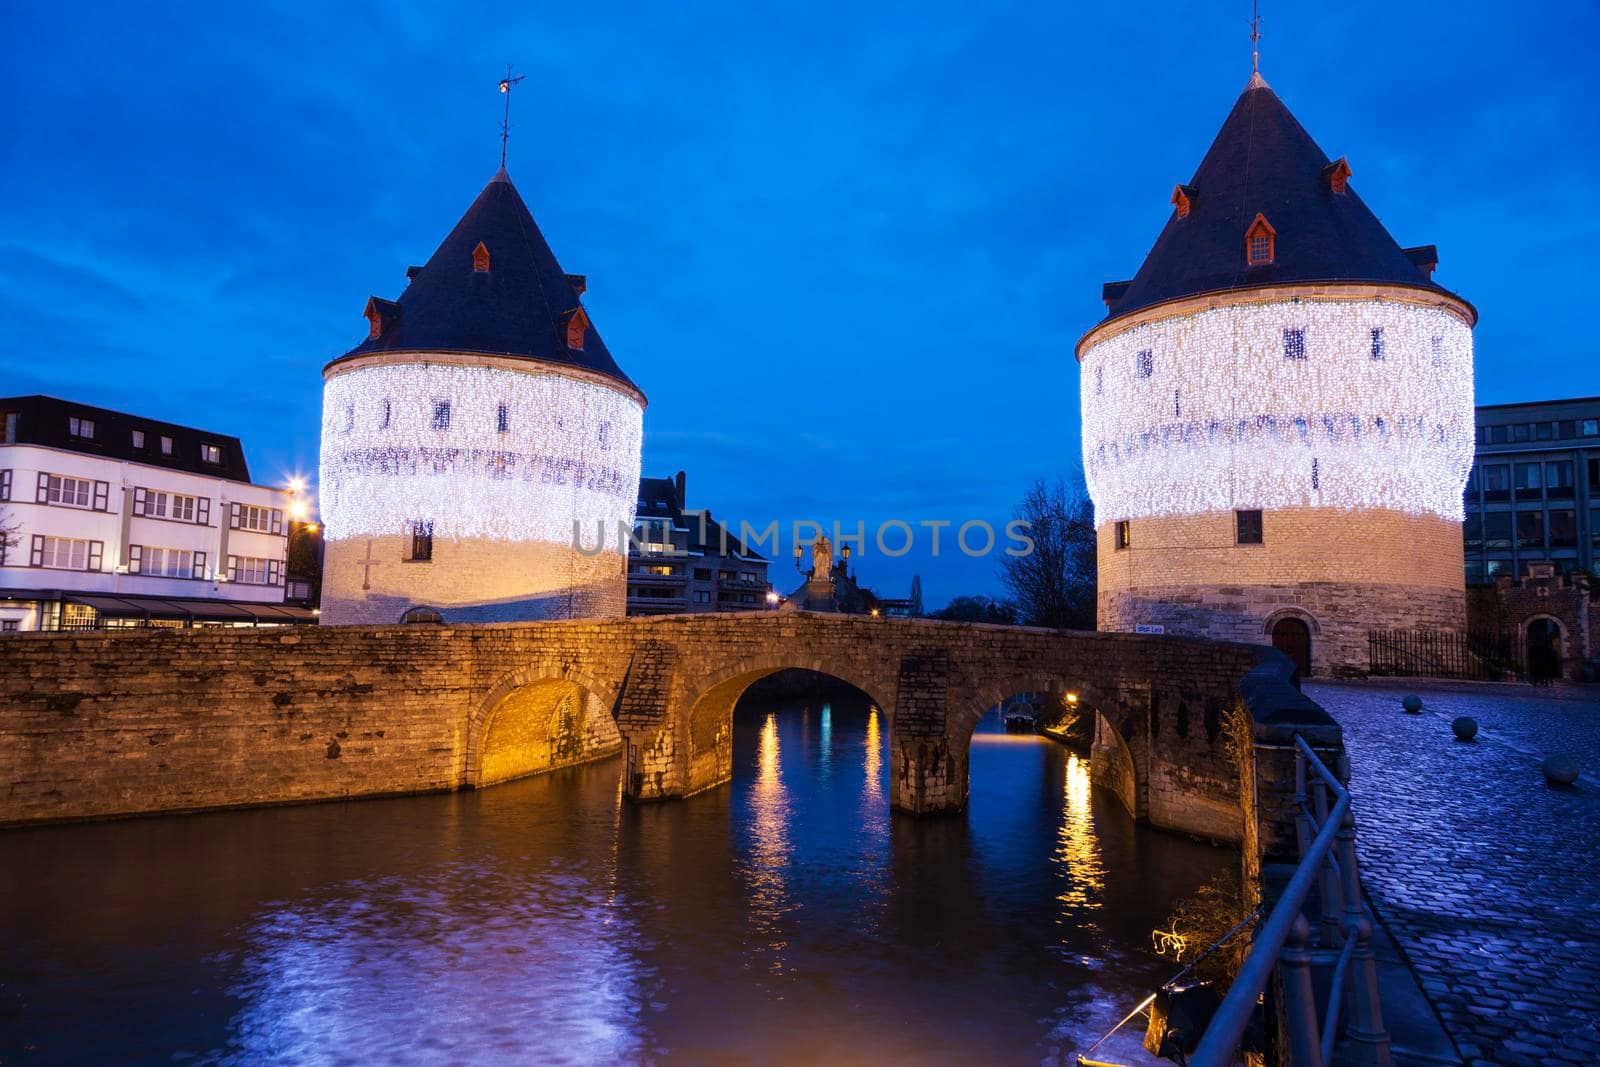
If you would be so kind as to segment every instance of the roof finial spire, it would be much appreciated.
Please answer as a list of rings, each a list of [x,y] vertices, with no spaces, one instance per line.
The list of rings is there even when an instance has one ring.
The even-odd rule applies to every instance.
[[[521,75],[513,76],[512,65],[508,63],[506,75],[498,84],[500,93],[505,96],[505,109],[502,124],[501,137],[502,145],[501,170],[504,171],[506,161],[507,145],[511,126],[509,119],[511,89],[526,77]]]
[[[1260,74],[1259,65],[1259,41],[1262,37],[1260,30],[1261,18],[1259,14],[1259,0],[1253,0],[1250,38],[1252,42],[1252,76],[1249,83],[1252,88],[1266,85]]]

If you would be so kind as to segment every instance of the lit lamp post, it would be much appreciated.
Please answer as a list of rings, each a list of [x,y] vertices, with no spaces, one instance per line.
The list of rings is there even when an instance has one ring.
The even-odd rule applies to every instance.
[[[305,495],[306,480],[298,476],[291,479],[287,486],[290,496],[288,507],[288,538],[285,548],[285,599],[303,600],[308,603],[315,599],[312,584],[314,577],[321,571],[316,545],[305,543],[305,538],[314,538],[320,533],[320,525],[314,521],[306,521],[311,509],[309,500]],[[306,596],[289,596],[290,582],[305,582]]]

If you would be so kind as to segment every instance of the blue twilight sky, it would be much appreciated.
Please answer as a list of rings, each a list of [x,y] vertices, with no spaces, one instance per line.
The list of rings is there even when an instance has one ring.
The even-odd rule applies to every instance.
[[[589,275],[587,306],[618,360],[647,393],[645,471],[689,470],[690,505],[757,520],[1005,519],[1029,480],[1078,466],[1075,340],[1102,315],[1100,282],[1131,276],[1168,215],[1170,187],[1189,178],[1248,76],[1247,3],[990,4],[790,5],[473,3],[432,5],[56,4],[22,0],[0,15],[0,396],[39,391],[240,435],[258,482],[315,470],[321,365],[361,339],[368,295],[398,296],[407,265],[424,261],[497,167],[498,76],[509,59],[528,75],[516,99],[510,171],[567,271]],[[1441,281],[1478,304],[1479,399],[1486,402],[1600,393],[1590,312],[1600,224],[1600,65],[1592,61],[1600,8],[1575,1],[1523,9],[1501,3],[1271,3],[1264,12],[1263,74],[1328,153],[1350,157],[1354,184],[1402,244],[1438,243]],[[898,596],[920,570],[931,607],[961,592],[997,592],[994,560],[869,553],[857,567],[869,583]],[[780,559],[773,577],[788,588],[792,567]]]

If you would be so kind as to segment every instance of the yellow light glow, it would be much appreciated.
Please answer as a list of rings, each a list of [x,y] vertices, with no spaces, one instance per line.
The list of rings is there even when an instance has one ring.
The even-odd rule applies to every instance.
[[[1065,698],[1068,705],[1077,705],[1079,701],[1079,694],[1075,692],[1068,692]]]
[[[291,517],[297,519],[304,518],[308,510],[305,501],[298,499],[294,499],[289,506],[289,512]]]
[[[865,753],[865,799],[870,805],[882,802],[882,792],[880,780],[882,765],[882,740],[879,713],[876,707],[869,709],[869,715],[866,728]]]
[[[1064,810],[1054,859],[1064,867],[1062,874],[1066,884],[1056,899],[1070,908],[1098,910],[1102,905],[1106,874],[1099,852],[1093,821],[1091,803],[1092,788],[1088,763],[1070,753],[1064,775]]]
[[[290,491],[297,494],[303,492],[306,487],[306,480],[301,477],[297,476],[291,478],[288,484]]]

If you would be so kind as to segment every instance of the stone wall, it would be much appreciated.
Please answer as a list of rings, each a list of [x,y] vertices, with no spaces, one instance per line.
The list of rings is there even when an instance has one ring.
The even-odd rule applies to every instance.
[[[894,807],[919,814],[960,811],[967,801],[967,755],[973,728],[985,712],[1016,693],[1079,693],[1082,707],[1105,719],[1100,747],[1127,751],[1130,769],[1116,782],[1098,759],[1097,781],[1115,786],[1136,815],[1160,826],[1233,842],[1253,834],[1257,799],[1241,786],[1239,731],[1229,731],[1247,676],[1267,670],[1286,682],[1292,671],[1282,654],[1257,647],[1185,639],[842,616],[774,613],[742,616],[703,615],[496,626],[319,627],[293,631],[185,630],[20,634],[0,642],[0,824],[474,787],[599,756],[622,746],[625,794],[636,801],[678,797],[718,786],[731,776],[731,720],[740,693],[760,678],[794,667],[828,673],[868,693],[889,722]],[[1270,723],[1276,707],[1251,705],[1245,722]]]
[[[1273,624],[1286,614],[1305,620],[1312,635],[1312,667],[1315,674],[1363,674],[1368,666],[1367,630],[1423,628],[1459,631],[1466,623],[1460,527],[1434,517],[1383,511],[1355,512],[1310,508],[1264,512],[1262,545],[1237,545],[1233,512],[1132,521],[1129,548],[1115,548],[1113,523],[1099,529],[1098,623],[1103,630],[1132,631],[1139,625],[1160,625],[1169,633],[1193,634],[1223,640],[1270,644]]]

